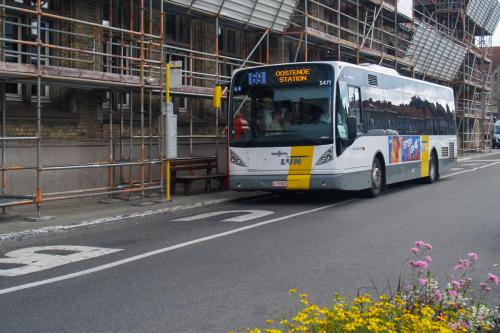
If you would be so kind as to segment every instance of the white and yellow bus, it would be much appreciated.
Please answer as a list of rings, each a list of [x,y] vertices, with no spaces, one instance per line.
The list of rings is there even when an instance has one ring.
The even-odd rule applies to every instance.
[[[440,173],[456,164],[457,146],[454,96],[451,88],[401,76],[395,70],[373,65],[357,65],[341,62],[313,62],[273,65],[243,69],[235,72],[232,79],[229,109],[229,178],[230,188],[236,190],[365,190],[369,196],[377,196],[386,185],[418,178],[422,178],[431,183],[439,179]]]

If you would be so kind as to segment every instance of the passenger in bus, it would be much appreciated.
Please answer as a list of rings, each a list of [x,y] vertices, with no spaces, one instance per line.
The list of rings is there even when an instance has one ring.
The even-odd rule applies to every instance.
[[[291,110],[285,109],[283,119],[282,126],[285,131],[289,129],[292,124],[293,114]]]
[[[254,125],[254,136],[261,136],[264,131],[262,119],[260,115],[261,114],[256,114]]]
[[[281,111],[277,110],[276,110],[272,112],[272,121],[270,125],[267,130],[267,131],[270,135],[277,135],[281,133],[278,133],[283,131],[283,128],[281,124],[282,120]]]

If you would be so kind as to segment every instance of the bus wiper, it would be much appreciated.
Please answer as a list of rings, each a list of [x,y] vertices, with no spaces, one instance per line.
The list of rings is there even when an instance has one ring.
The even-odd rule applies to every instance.
[[[288,133],[294,133],[297,131],[281,130],[274,130],[270,131],[264,131],[263,133],[267,134],[268,133],[278,134],[283,133],[287,134]]]
[[[296,137],[302,140],[309,142],[307,143],[313,143],[311,144],[317,145],[322,144],[322,140],[320,139],[315,139],[303,136],[298,136]]]

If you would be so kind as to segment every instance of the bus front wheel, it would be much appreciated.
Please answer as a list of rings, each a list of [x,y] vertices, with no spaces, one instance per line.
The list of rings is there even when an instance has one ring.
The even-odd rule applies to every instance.
[[[372,164],[371,177],[371,188],[367,189],[365,193],[367,197],[372,198],[377,197],[381,192],[383,188],[384,184],[384,169],[380,160],[378,157],[375,157]]]

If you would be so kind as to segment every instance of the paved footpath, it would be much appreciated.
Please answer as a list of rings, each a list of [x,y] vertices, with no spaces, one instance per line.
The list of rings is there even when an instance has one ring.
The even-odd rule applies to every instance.
[[[455,169],[443,175],[439,182],[429,185],[412,182],[395,185],[377,199],[361,199],[355,193],[335,192],[307,193],[289,196],[266,195],[244,200],[215,203],[153,214],[123,218],[126,223],[107,223],[73,232],[61,233],[0,243],[0,320],[2,332],[224,332],[231,329],[263,324],[266,319],[294,308],[296,304],[286,292],[292,287],[311,294],[312,299],[322,302],[336,291],[350,295],[363,291],[373,292],[372,281],[382,290],[389,280],[393,285],[408,256],[408,247],[419,238],[434,244],[432,269],[439,278],[446,278],[457,259],[474,250],[480,254],[480,264],[473,277],[484,277],[487,272],[500,274],[500,204],[500,153],[464,158]],[[490,301],[500,303],[500,293],[496,290]]]

